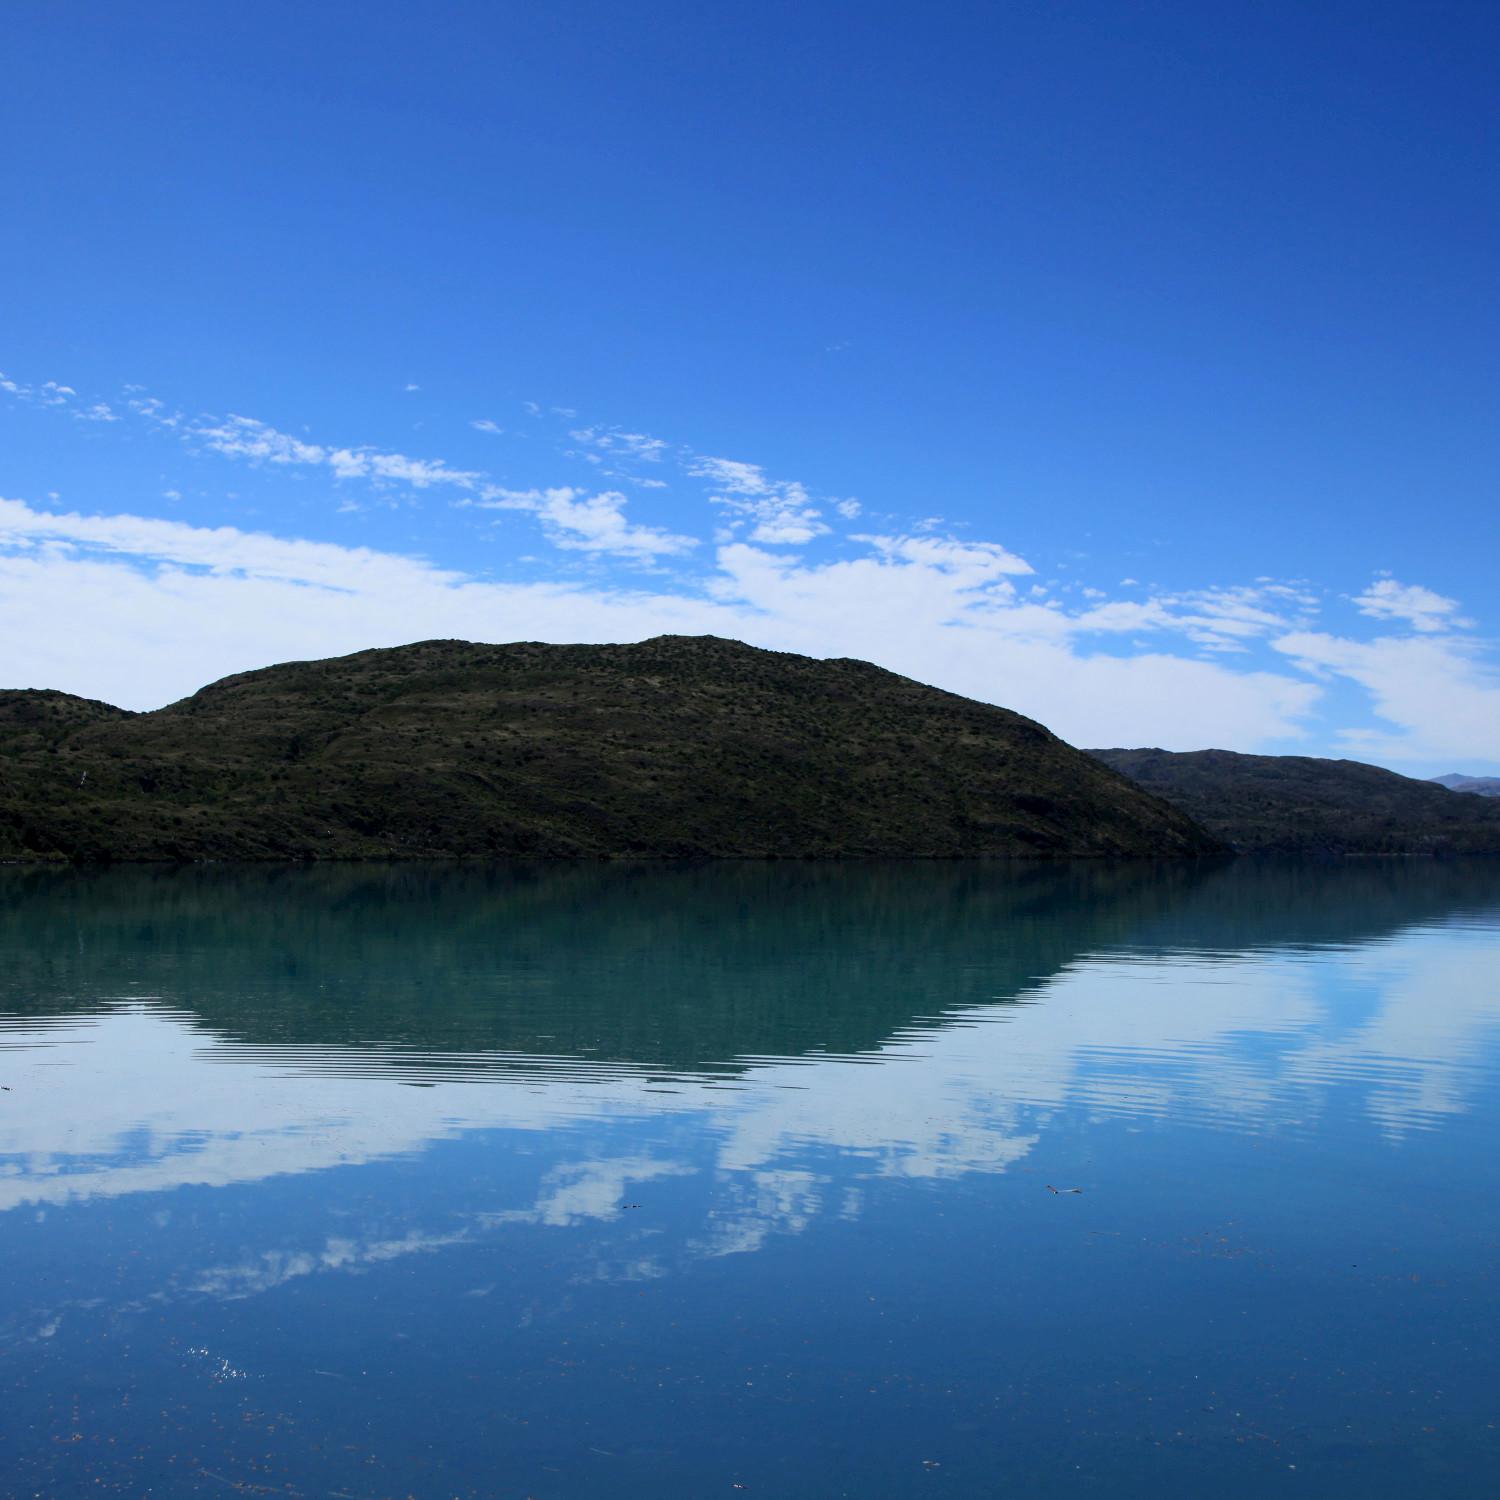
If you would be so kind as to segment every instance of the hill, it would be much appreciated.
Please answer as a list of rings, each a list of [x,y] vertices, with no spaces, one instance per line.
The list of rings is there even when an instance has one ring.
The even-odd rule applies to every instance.
[[[1445,787],[1449,790],[1491,797],[1500,797],[1500,777],[1477,777],[1456,773],[1431,778],[1434,782]]]
[[[1169,800],[1236,851],[1338,854],[1500,854],[1500,805],[1479,797],[1458,796],[1441,786],[1354,761],[1240,754],[1221,750],[1176,753],[1153,749],[1108,749],[1088,752],[1144,787]]]
[[[237,674],[157,712],[134,714],[59,693],[0,692],[0,857],[15,859],[154,860],[488,857],[1195,855],[1219,848],[1191,819],[1019,715],[924,686],[858,660],[819,661],[709,637],[664,637],[628,646],[483,645],[443,640]]]

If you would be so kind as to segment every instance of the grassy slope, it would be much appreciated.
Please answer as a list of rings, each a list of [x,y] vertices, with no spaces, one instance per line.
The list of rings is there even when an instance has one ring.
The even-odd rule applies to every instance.
[[[1239,850],[1339,854],[1500,854],[1500,806],[1490,799],[1464,795],[1360,762],[1289,756],[1255,756],[1217,750],[1175,753],[1154,749],[1113,749],[1088,752],[1180,807],[1218,837]]]
[[[853,660],[819,661],[712,638],[663,637],[634,646],[479,645],[442,640],[237,675],[157,712],[134,715],[60,694],[0,693],[0,856],[141,859],[493,856],[868,856],[1196,854],[1216,847],[1190,820],[1019,715],[951,695]]]

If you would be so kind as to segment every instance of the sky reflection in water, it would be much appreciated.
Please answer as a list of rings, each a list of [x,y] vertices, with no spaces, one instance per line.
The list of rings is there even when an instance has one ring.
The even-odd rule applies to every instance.
[[[1,1464],[9,1492],[388,1494],[912,1494],[1157,1494],[1200,1483],[1246,1497],[1291,1484],[1311,1495],[1491,1494],[1500,1388],[1487,1332],[1496,1311],[1500,871],[1493,863],[1176,867],[798,866],[0,872],[0,1209]]]

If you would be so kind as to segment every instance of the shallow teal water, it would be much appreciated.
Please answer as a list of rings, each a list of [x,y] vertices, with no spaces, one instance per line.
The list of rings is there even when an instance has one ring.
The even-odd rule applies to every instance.
[[[1183,867],[827,866],[0,871],[0,1492],[6,1495],[667,1496],[1130,1496],[1493,1496],[1500,1466],[1500,862]]]

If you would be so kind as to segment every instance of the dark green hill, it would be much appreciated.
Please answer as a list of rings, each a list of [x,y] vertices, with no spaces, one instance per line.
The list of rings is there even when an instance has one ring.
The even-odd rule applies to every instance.
[[[1190,819],[1019,715],[952,695],[854,660],[819,661],[709,637],[664,637],[628,646],[485,645],[440,641],[237,674],[155,713],[131,714],[60,694],[0,693],[0,857],[173,860],[401,857],[1195,855],[1218,848]]]
[[[1108,749],[1088,752],[1145,788],[1167,798],[1234,849],[1247,852],[1347,854],[1500,854],[1500,804],[1486,798],[1458,795],[1441,786],[1354,761],[1288,756],[1256,756],[1218,750],[1176,753],[1153,749]]]
[[[128,719],[132,715],[110,705],[60,692],[44,690],[0,690],[0,756],[13,757],[51,748],[59,744],[74,730],[98,724]]]

